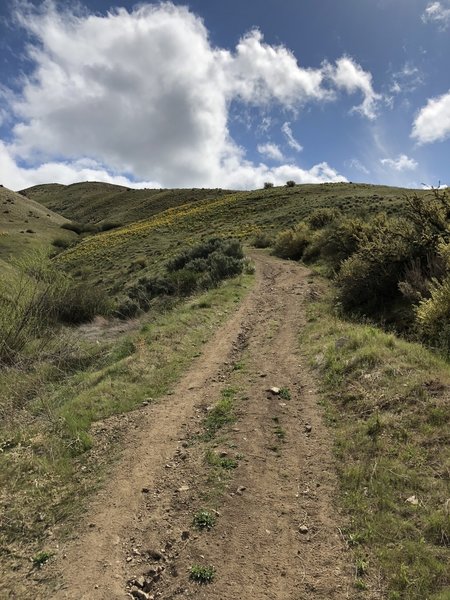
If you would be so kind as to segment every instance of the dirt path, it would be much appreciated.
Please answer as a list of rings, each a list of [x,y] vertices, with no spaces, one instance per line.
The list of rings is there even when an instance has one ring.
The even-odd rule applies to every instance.
[[[329,433],[323,424],[307,366],[298,349],[298,333],[304,322],[304,298],[309,288],[307,269],[255,252],[257,284],[236,314],[221,328],[174,391],[158,404],[142,409],[128,435],[123,455],[102,491],[91,504],[76,538],[68,543],[51,569],[59,572],[59,584],[43,598],[113,600],[129,598],[132,590],[136,598],[197,598],[212,600],[337,599],[352,597],[350,561],[337,530],[342,524],[334,504],[336,486]],[[206,443],[197,438],[208,407],[219,401],[223,388],[234,388],[237,401],[238,420],[220,433],[214,443],[216,454],[237,459],[238,467],[219,480],[204,461]],[[218,509],[217,523],[210,531],[198,532],[191,526],[194,511],[213,502]],[[212,584],[202,586],[189,580],[189,567],[195,564],[213,565],[217,571]],[[266,391],[271,386],[289,389],[290,399]]]

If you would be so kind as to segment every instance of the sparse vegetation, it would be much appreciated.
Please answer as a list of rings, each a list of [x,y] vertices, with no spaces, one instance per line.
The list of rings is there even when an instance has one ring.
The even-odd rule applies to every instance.
[[[195,527],[201,530],[209,530],[215,525],[216,519],[215,515],[210,511],[204,509],[198,511],[194,514],[193,523]]]
[[[203,584],[207,584],[212,582],[215,576],[215,569],[211,566],[193,565],[190,569],[190,574],[189,572],[190,579],[198,583]]]

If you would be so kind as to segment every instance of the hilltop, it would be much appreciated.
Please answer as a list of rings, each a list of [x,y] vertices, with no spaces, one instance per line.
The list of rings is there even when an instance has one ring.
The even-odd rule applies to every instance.
[[[69,241],[74,237],[74,233],[61,229],[61,225],[68,222],[66,218],[35,201],[3,187],[0,187],[0,261],[10,262],[11,258],[16,258],[25,252],[41,246],[48,246],[57,238],[63,238]]]
[[[226,190],[194,189],[134,189],[112,184],[97,182],[84,182],[70,185],[52,184],[37,185],[23,190],[19,193],[41,204],[70,220],[83,223],[100,224],[107,222],[119,225],[123,225],[152,216],[167,209],[183,204],[196,202],[200,200],[216,198],[231,192]]]

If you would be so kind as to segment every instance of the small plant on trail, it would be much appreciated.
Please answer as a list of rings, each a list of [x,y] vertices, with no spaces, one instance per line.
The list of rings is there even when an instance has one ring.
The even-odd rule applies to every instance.
[[[279,425],[277,425],[274,429],[274,433],[280,440],[284,440],[286,436],[286,433],[284,429]]]
[[[205,529],[209,530],[215,525],[216,519],[213,513],[207,510],[200,510],[195,513],[193,520],[194,525],[196,528],[201,530]]]
[[[227,470],[231,470],[237,468],[238,464],[238,461],[234,459],[225,457],[221,457],[216,454],[209,449],[206,454],[206,460],[209,465]]]
[[[285,400],[291,400],[291,394],[289,389],[285,387],[282,387],[280,390],[279,394],[280,398],[284,399]]]
[[[44,551],[41,551],[36,554],[32,559],[33,563],[34,568],[40,568],[52,557],[52,553]]]
[[[190,579],[198,583],[203,584],[207,584],[212,582],[215,576],[215,569],[211,566],[207,566],[193,565],[190,569]]]

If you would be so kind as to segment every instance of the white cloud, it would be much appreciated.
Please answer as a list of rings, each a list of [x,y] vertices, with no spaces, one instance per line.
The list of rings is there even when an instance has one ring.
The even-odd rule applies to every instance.
[[[392,94],[409,93],[415,91],[416,89],[424,84],[424,77],[420,70],[411,63],[407,62],[401,70],[393,74],[389,90]]]
[[[257,149],[260,154],[269,158],[273,160],[280,161],[284,160],[284,157],[278,145],[271,143],[264,144],[257,145]]]
[[[418,162],[404,154],[400,154],[396,159],[387,158],[379,160],[382,165],[399,172],[409,170],[415,170],[418,166]]]
[[[91,181],[97,181],[135,188],[156,188],[161,187],[159,183],[152,181],[144,181],[136,182],[124,176],[112,174],[101,165],[92,160],[78,160],[70,162],[45,162],[36,167],[22,167],[18,165],[12,156],[8,147],[0,139],[0,171],[2,179],[0,183],[14,190],[19,190],[39,184],[52,182],[68,185],[76,182]]]
[[[359,171],[366,175],[370,175],[370,171],[357,159],[355,158],[348,160],[347,164],[349,167]]]
[[[288,145],[293,149],[298,152],[302,151],[303,149],[302,145],[296,140],[294,136],[289,122],[285,122],[282,126],[282,128],[281,129],[287,140]]]
[[[422,21],[425,23],[432,22],[437,23],[442,30],[446,29],[450,23],[450,4],[446,1],[447,7],[440,1],[435,1],[428,4],[425,11],[422,15]]]
[[[429,99],[426,105],[419,112],[414,122],[411,136],[417,140],[421,144],[429,143],[443,140],[450,137],[450,89],[447,93],[435,98]]]
[[[326,65],[328,76],[338,88],[344,89],[347,93],[353,93],[360,90],[364,95],[364,99],[361,105],[354,107],[352,110],[361,114],[371,120],[375,119],[377,114],[377,104],[383,97],[374,91],[372,83],[372,75],[368,72],[364,71],[361,66],[353,61],[350,57],[345,56],[336,61],[336,66]]]
[[[2,172],[6,182],[26,179],[28,185],[41,181],[45,172],[50,180],[66,181],[72,172],[75,181],[84,176],[115,179],[125,172],[144,185],[149,179],[167,187],[252,187],[261,185],[261,176],[279,181],[285,174],[283,168],[300,181],[338,180],[340,175],[324,162],[305,170],[292,164],[274,168],[250,163],[230,135],[228,120],[231,101],[263,108],[274,103],[294,114],[308,102],[321,103],[336,100],[338,90],[364,93],[363,103],[354,109],[370,119],[374,118],[379,95],[373,91],[372,77],[350,58],[344,56],[333,66],[327,63],[316,69],[300,67],[294,55],[286,47],[267,45],[258,30],[252,30],[241,39],[234,51],[213,47],[203,22],[186,8],[168,3],[142,5],[132,10],[118,9],[103,16],[58,11],[54,2],[47,0],[37,9],[23,2],[16,18],[33,37],[27,49],[35,70],[24,81],[21,92],[11,98],[9,108],[15,119],[12,143],[2,148],[3,158],[11,170]],[[301,149],[287,123],[284,132],[290,146],[297,151]],[[92,159],[95,166],[87,173],[79,157]]]

